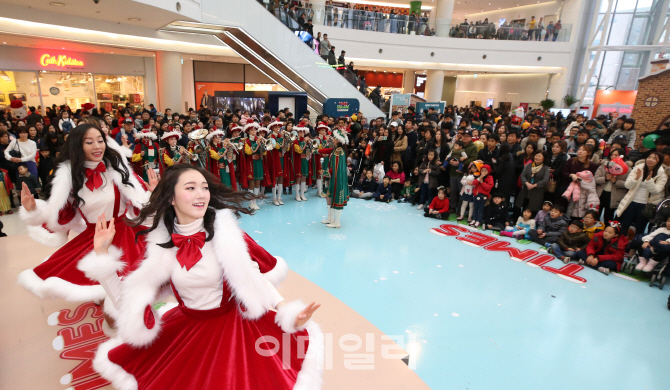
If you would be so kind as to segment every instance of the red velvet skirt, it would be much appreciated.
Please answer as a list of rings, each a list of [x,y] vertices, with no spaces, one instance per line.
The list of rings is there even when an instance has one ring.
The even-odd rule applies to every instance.
[[[84,273],[77,268],[78,262],[93,250],[93,239],[95,232],[95,224],[87,224],[87,228],[81,233],[60,248],[45,261],[33,270],[37,276],[43,280],[51,277],[58,278],[75,285],[84,286],[99,285],[96,281],[87,278]],[[125,224],[120,217],[115,222],[116,232],[112,244],[123,251],[122,259],[126,264],[124,271],[118,275],[123,276],[136,269],[144,255],[145,245],[144,236],[140,236],[135,244],[135,233],[145,227],[132,228]]]
[[[122,344],[110,350],[106,357],[111,361],[136,378],[139,390],[160,390],[169,389],[192,390],[260,390],[285,390],[293,388],[303,364],[304,357],[309,345],[307,330],[286,335],[274,322],[275,313],[270,311],[257,320],[246,320],[239,312],[236,305],[231,302],[219,308],[205,311],[194,310],[179,306],[162,316],[162,329],[152,344],[146,348],[135,348],[127,344]]]

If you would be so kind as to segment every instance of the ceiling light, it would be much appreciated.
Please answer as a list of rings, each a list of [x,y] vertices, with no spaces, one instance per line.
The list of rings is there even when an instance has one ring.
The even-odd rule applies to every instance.
[[[62,75],[56,82],[56,84],[62,84],[64,78]]]
[[[50,2],[49,5],[58,7],[62,7],[66,5],[65,3],[59,2]]]
[[[129,21],[135,21],[133,22],[140,21],[141,21],[141,18],[137,18],[133,17],[132,18],[128,18]]]
[[[3,42],[3,44],[7,44],[7,42]]]

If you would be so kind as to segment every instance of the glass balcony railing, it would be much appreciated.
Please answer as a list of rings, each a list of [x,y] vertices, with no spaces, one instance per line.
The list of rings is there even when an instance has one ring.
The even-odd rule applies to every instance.
[[[293,8],[280,6],[269,0],[269,3],[262,3],[268,10],[272,12],[286,25],[293,30],[303,30],[310,18],[314,27],[325,26],[383,33],[428,36],[434,36],[469,39],[489,39],[526,41],[565,42],[570,40],[572,25],[561,24],[533,25],[527,24],[504,24],[500,26],[494,23],[472,22],[468,24],[430,23],[427,15],[404,15],[312,4],[302,8]]]

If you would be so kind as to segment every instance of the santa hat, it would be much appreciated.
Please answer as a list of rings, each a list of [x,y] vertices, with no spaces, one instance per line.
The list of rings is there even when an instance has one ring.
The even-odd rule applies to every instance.
[[[257,129],[261,126],[258,123],[254,122],[250,122],[244,126],[243,131],[248,133],[249,129],[253,128]]]
[[[322,122],[317,126],[317,130],[324,129],[328,131],[330,130],[330,127],[326,124]]]
[[[147,138],[152,140],[156,140],[157,138],[156,134],[147,129],[145,129],[141,131],[134,135],[134,137],[139,139],[143,139]]]
[[[244,131],[242,127],[238,125],[234,125],[236,126],[233,126],[230,130],[231,133],[235,131]]]
[[[336,129],[338,130],[333,131],[333,137],[342,144],[345,145],[347,145],[349,141],[348,142],[348,138],[346,132],[345,132],[340,129]]]
[[[10,104],[10,108],[12,113],[12,116],[17,119],[23,119],[27,116],[27,112],[26,108],[21,100],[11,100]]]
[[[224,131],[220,130],[213,130],[215,131],[211,131],[206,137],[207,140],[211,140],[214,136],[225,137],[225,135]]]
[[[263,132],[265,132],[267,136],[267,134],[271,131],[268,128],[264,127],[260,126],[262,127],[259,127],[257,131],[258,133]]]
[[[92,110],[96,107],[95,104],[91,103],[83,103],[81,109],[82,107],[82,111],[85,111],[89,113],[90,114],[92,114]]]
[[[181,138],[182,134],[181,132],[177,130],[172,130],[174,131],[165,132],[161,138],[161,140],[167,140],[174,137],[174,138],[179,139]]]
[[[268,129],[271,129],[276,126],[283,127],[283,122],[276,120],[275,121],[271,123],[268,125]]]

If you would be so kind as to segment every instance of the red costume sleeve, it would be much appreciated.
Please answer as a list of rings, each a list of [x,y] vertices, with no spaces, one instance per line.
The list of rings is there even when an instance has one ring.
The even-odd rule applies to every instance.
[[[250,255],[251,259],[257,263],[258,263],[261,273],[266,273],[272,270],[276,266],[277,262],[276,258],[269,253],[263,248],[259,245],[245,232],[243,232],[245,241]]]
[[[318,152],[320,154],[328,154],[332,153],[333,149],[334,148],[322,148],[324,149],[319,149]]]

